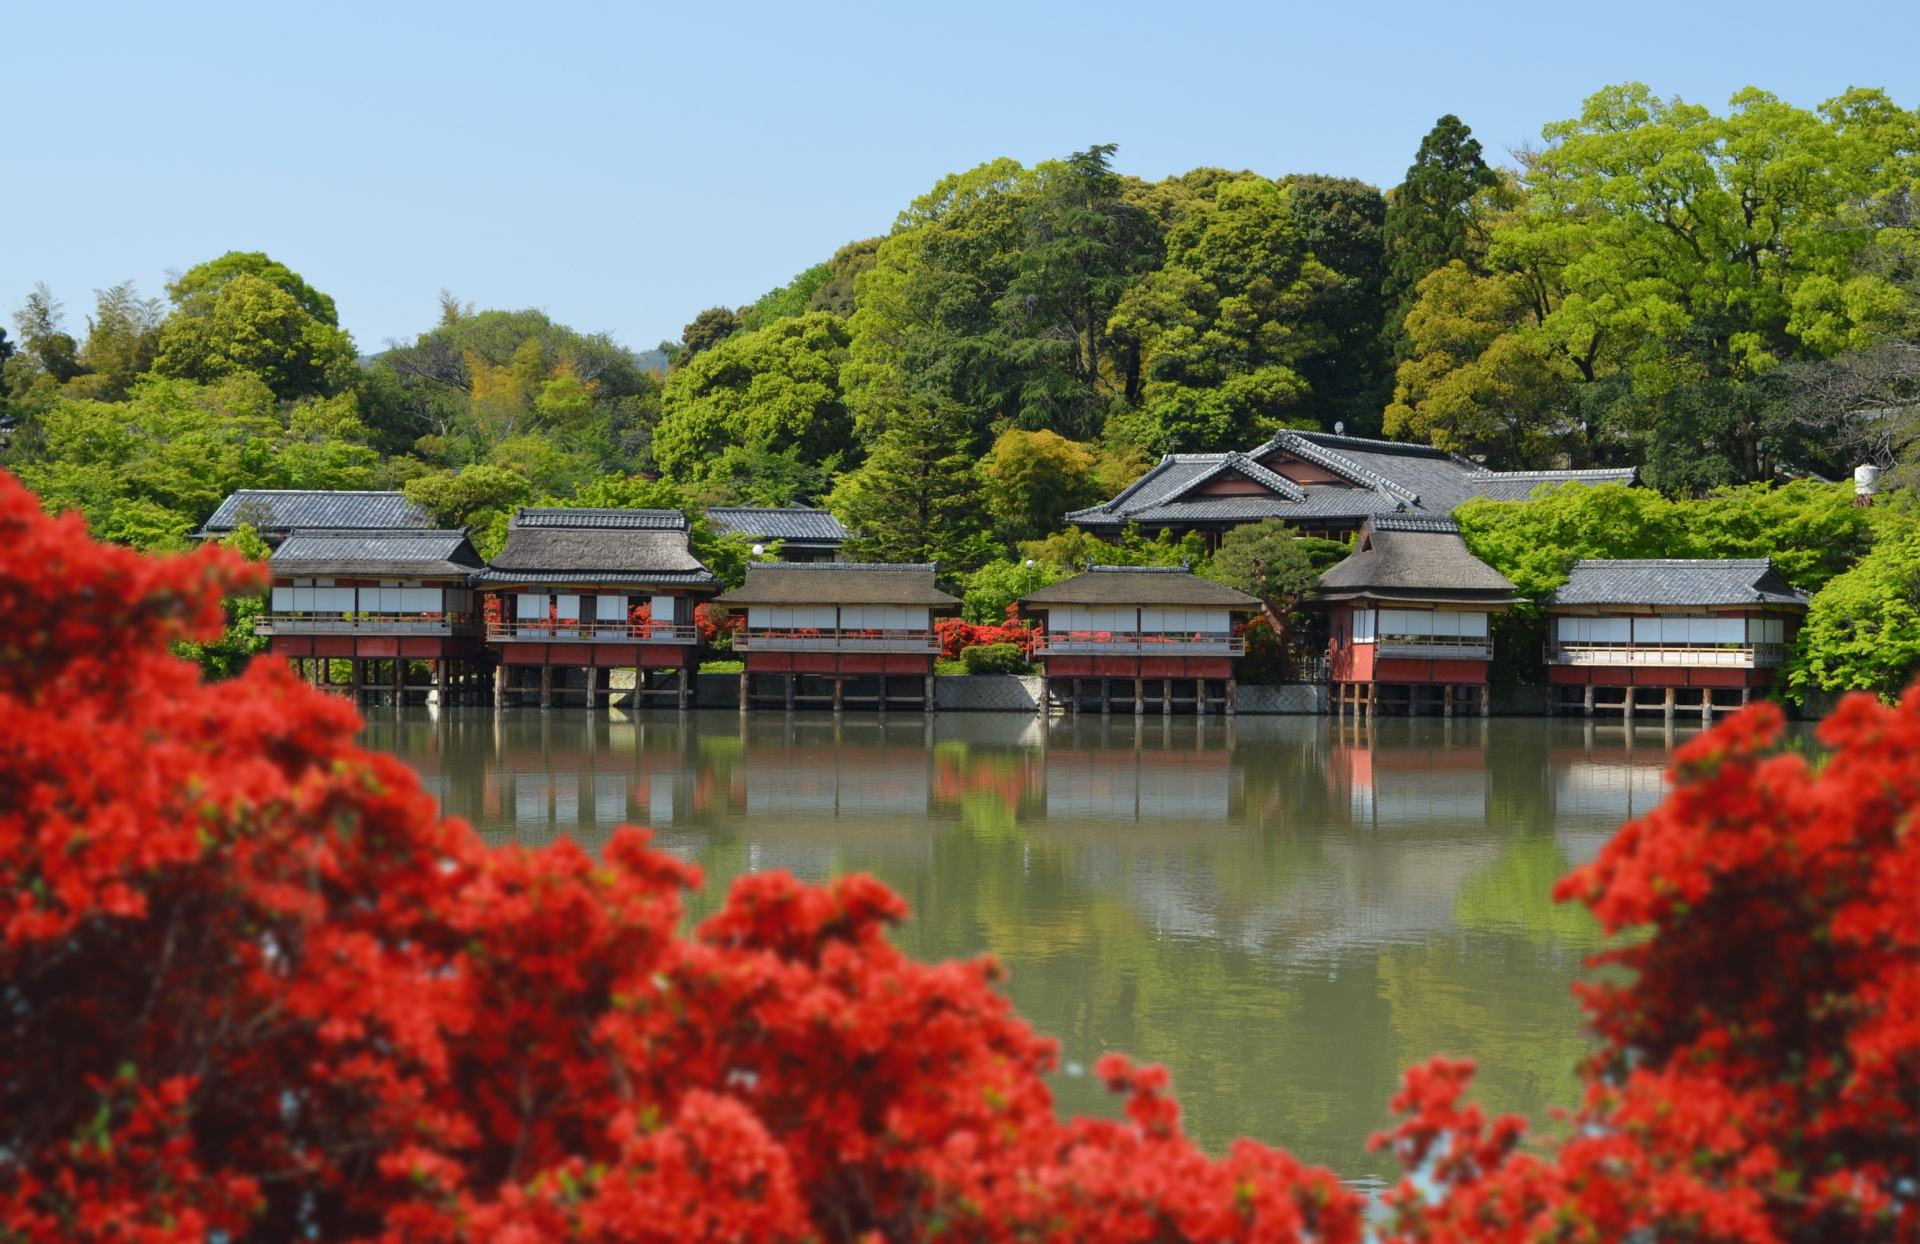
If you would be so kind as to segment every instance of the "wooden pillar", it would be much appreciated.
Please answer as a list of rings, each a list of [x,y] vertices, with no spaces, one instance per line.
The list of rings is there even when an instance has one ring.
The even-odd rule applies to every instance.
[[[1583,713],[1586,718],[1592,718],[1594,714],[1594,687],[1590,682],[1584,687],[1583,698]]]
[[[1170,716],[1173,710],[1173,681],[1170,677],[1162,680],[1162,716]]]
[[[697,667],[689,660],[685,660],[680,667],[679,685],[677,689],[676,704],[679,711],[684,711],[693,706],[693,694],[697,684]]]
[[[407,663],[404,658],[397,656],[393,659],[393,672],[394,708],[402,707],[405,703],[405,678]]]
[[[1204,717],[1207,711],[1206,696],[1206,680],[1198,677],[1195,681],[1195,707],[1196,715]]]
[[[448,707],[450,688],[446,658],[442,656],[434,661],[434,672],[436,687],[436,704],[442,708]]]
[[[353,703],[358,704],[362,702],[364,691],[364,682],[365,672],[364,663],[358,656],[350,659],[351,692]]]
[[[837,713],[843,711],[844,689],[844,679],[837,675],[831,679],[832,693],[832,710]]]
[[[794,710],[795,705],[797,674],[787,673],[784,677],[784,706],[786,711],[790,713]]]
[[[1141,716],[1144,712],[1144,680],[1136,677],[1133,682],[1133,708],[1135,716]]]
[[[1100,682],[1100,711],[1103,716],[1110,715],[1111,705],[1111,677],[1101,677]]]
[[[1080,709],[1080,705],[1082,690],[1082,681],[1078,676],[1071,680],[1071,711],[1076,717]]]
[[[1482,719],[1490,717],[1490,684],[1482,684],[1479,689],[1479,714]]]
[[[539,680],[539,706],[543,709],[551,708],[552,696],[553,668],[549,665],[543,663],[540,667]]]
[[[1453,715],[1453,688],[1450,684],[1443,687],[1442,719],[1451,719]]]
[[[923,712],[934,712],[936,705],[936,690],[935,675],[930,672],[923,677]]]
[[[1740,703],[1743,708],[1747,706],[1751,703],[1751,687],[1743,685],[1741,689]]]
[[[739,713],[743,715],[749,711],[751,684],[751,675],[744,667],[739,676],[738,709]]]
[[[1676,689],[1669,687],[1665,689],[1663,700],[1663,720],[1669,727],[1674,720],[1676,704]]]
[[[503,663],[495,667],[494,676],[494,707],[501,708],[506,707],[506,694],[508,678],[508,667]]]
[[[1224,712],[1227,717],[1237,716],[1237,681],[1230,676],[1225,682],[1224,695]]]
[[[1623,721],[1630,727],[1634,718],[1636,706],[1635,702],[1636,696],[1636,691],[1634,686],[1630,684],[1625,689],[1622,709]]]

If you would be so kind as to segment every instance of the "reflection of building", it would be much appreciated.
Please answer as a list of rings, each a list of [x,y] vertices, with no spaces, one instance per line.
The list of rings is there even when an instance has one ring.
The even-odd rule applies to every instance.
[[[1337,706],[1370,712],[1389,700],[1411,713],[1425,707],[1450,717],[1456,705],[1476,705],[1481,716],[1488,713],[1487,683],[1492,654],[1491,618],[1516,603],[1514,585],[1471,553],[1451,520],[1379,516],[1363,526],[1353,553],[1320,576],[1315,585],[1316,600],[1331,609],[1329,665]]]
[[[933,614],[954,612],[961,602],[936,588],[934,567],[930,564],[774,563],[749,563],[744,584],[717,597],[716,604],[747,610],[746,627],[733,636],[733,645],[746,662],[740,678],[740,708],[744,712],[767,684],[774,684],[783,707],[868,704],[884,709],[891,703],[933,709],[933,675],[939,644],[932,627]]]
[[[1770,686],[1807,609],[1807,596],[1787,583],[1766,559],[1693,560],[1689,559],[1604,560],[1583,559],[1574,563],[1567,582],[1546,601],[1550,630],[1547,653],[1551,706],[1580,708],[1590,716],[1597,707],[1624,713],[1657,710],[1670,720],[1681,701],[1708,719],[1716,708],[1746,704],[1754,691]]]
[[[1457,741],[1425,746],[1383,746],[1374,730],[1361,726],[1351,729],[1339,727],[1328,753],[1326,770],[1334,815],[1357,827],[1409,829],[1484,828],[1488,823],[1490,759],[1484,737],[1476,728]]]
[[[1233,630],[1234,615],[1258,611],[1261,603],[1249,595],[1191,574],[1185,568],[1089,566],[1086,572],[1028,594],[1020,604],[1041,616],[1044,626],[1034,651],[1044,668],[1043,705],[1061,701],[1077,712],[1090,693],[1101,712],[1109,711],[1116,697],[1139,715],[1153,701],[1164,715],[1180,703],[1203,715],[1211,703],[1232,714],[1235,700],[1234,660],[1245,652],[1244,639]]]
[[[316,685],[332,685],[330,664],[337,659],[347,663],[352,694],[380,686],[404,700],[409,663],[427,662],[439,704],[482,703],[488,693],[480,626],[470,582],[482,563],[463,531],[403,530],[297,530],[287,535],[269,560],[272,582],[269,609],[255,628],[269,639],[271,653],[292,661]]]
[[[487,637],[501,654],[499,702],[535,697],[544,708],[572,681],[588,706],[611,698],[611,669],[634,668],[636,702],[664,700],[684,709],[690,702],[698,635],[692,611],[699,598],[714,591],[715,579],[691,553],[687,517],[672,510],[522,509],[513,518],[506,545],[479,579],[499,603],[498,616],[489,616]]]

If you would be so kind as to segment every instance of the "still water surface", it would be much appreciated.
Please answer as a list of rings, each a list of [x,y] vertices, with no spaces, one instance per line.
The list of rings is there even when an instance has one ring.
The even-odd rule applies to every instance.
[[[1543,1121],[1548,1106],[1574,1101],[1573,1065],[1585,1047],[1568,987],[1599,940],[1585,913],[1551,903],[1552,880],[1592,856],[1617,825],[1657,803],[1674,734],[1575,721],[1381,719],[1373,727],[1318,718],[1078,718],[1041,722],[1029,715],[753,716],[414,709],[370,716],[367,741],[414,764],[448,813],[468,818],[491,841],[538,845],[566,835],[592,847],[622,823],[652,824],[662,846],[704,865],[709,882],[691,907],[705,913],[740,871],[783,867],[809,879],[869,870],[906,895],[915,914],[897,937],[918,958],[994,953],[1012,972],[1006,987],[1023,1015],[1061,1042],[1061,1105],[1077,1113],[1113,1109],[1085,1069],[1110,1049],[1169,1064],[1192,1133],[1213,1151],[1249,1134],[1360,1180],[1392,1173],[1365,1141],[1383,1123],[1400,1068],[1435,1051],[1479,1059],[1481,1100]]]

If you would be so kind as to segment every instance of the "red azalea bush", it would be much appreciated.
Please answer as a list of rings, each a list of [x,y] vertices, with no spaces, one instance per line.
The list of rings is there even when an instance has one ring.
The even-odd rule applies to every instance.
[[[627,615],[629,633],[643,638],[651,637],[653,633],[653,616],[649,602],[643,601],[630,605]]]
[[[1123,1120],[1059,1120],[1044,1080],[1054,1055],[997,993],[990,961],[914,964],[886,940],[904,905],[870,878],[809,887],[781,873],[742,878],[718,915],[683,935],[680,896],[697,872],[622,830],[596,859],[568,842],[539,851],[485,847],[461,822],[440,820],[409,768],[354,746],[355,714],[268,661],[211,686],[168,646],[220,630],[222,595],[258,588],[258,572],[220,549],[160,560],[92,543],[76,519],[49,520],[14,482],[0,482],[0,980],[0,1238],[11,1240],[738,1240],[1360,1240],[1363,1202],[1327,1174],[1249,1140],[1212,1159],[1183,1137],[1163,1071],[1104,1058],[1097,1073],[1128,1102]],[[1614,928],[1649,926],[1652,935],[1615,954],[1633,979],[1587,993],[1604,1038],[1574,1139],[1541,1154],[1521,1153],[1518,1121],[1488,1122],[1461,1101],[1465,1066],[1439,1061],[1410,1073],[1392,1146],[1428,1183],[1393,1194],[1395,1240],[1912,1239],[1915,1214],[1916,862],[1910,815],[1920,781],[1920,696],[1895,711],[1852,700],[1824,729],[1838,756],[1817,773],[1775,749],[1778,715],[1757,709],[1688,746],[1680,791],[1563,886]]]
[[[746,615],[733,613],[723,606],[703,603],[694,608],[694,621],[703,644],[713,651],[731,651],[732,637],[745,629]]]
[[[1004,622],[997,624],[972,624],[959,617],[947,617],[936,620],[933,628],[940,645],[940,656],[946,659],[957,659],[967,647],[1009,644],[1019,648],[1023,657],[1031,661],[1033,648],[1041,629],[1040,623],[1022,618],[1017,602],[1007,605]]]

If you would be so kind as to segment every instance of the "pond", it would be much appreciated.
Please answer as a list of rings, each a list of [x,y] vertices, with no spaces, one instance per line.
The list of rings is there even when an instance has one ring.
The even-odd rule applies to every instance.
[[[1551,902],[1553,879],[1594,854],[1620,822],[1657,804],[1670,751],[1691,732],[1566,720],[1380,719],[1374,724],[1309,717],[1037,719],[1028,715],[621,713],[371,709],[366,740],[413,763],[448,813],[469,819],[489,841],[538,845],[566,836],[592,847],[625,822],[653,825],[660,845],[705,867],[708,888],[690,903],[696,915],[710,911],[739,872],[780,867],[811,879],[870,871],[904,894],[914,911],[897,940],[921,959],[994,953],[1011,971],[1005,987],[1024,1016],[1062,1044],[1057,1094],[1069,1112],[1113,1110],[1088,1069],[1110,1049],[1168,1064],[1192,1134],[1214,1152],[1240,1134],[1283,1145],[1364,1185],[1393,1171],[1365,1142],[1385,1122],[1400,1068],[1435,1051],[1479,1060],[1481,1101],[1543,1121],[1550,1106],[1575,1101],[1574,1065],[1586,1047],[1569,987],[1599,939],[1585,912]]]

